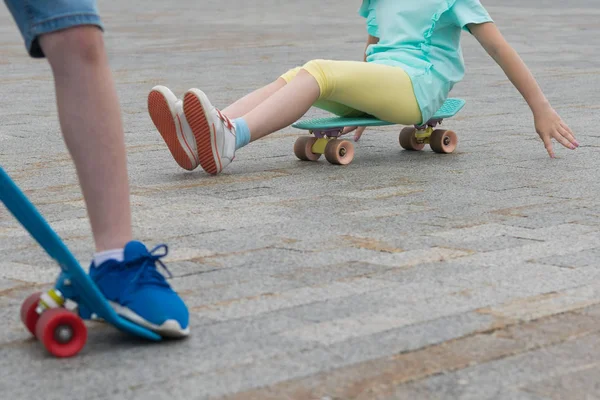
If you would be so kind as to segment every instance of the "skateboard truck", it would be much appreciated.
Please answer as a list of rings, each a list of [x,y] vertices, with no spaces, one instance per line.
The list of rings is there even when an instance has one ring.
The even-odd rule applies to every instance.
[[[66,300],[61,291],[57,288],[53,288],[44,293],[41,294],[38,304],[35,311],[39,314],[41,314],[45,311],[52,308],[59,308],[64,306]]]
[[[429,144],[431,135],[434,131],[434,129],[437,125],[441,125],[443,119],[432,119],[421,125],[414,125],[415,130],[414,134],[416,138],[417,143],[422,144]],[[450,144],[450,140],[445,140],[446,145]]]
[[[341,136],[343,131],[343,128],[330,128],[326,129],[319,129],[311,130],[310,133],[312,133],[315,137],[319,139],[324,138],[337,138]]]

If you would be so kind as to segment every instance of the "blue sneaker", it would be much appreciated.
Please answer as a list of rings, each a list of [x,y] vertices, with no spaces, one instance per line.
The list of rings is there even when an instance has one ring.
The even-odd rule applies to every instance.
[[[164,244],[156,247],[150,251],[141,243],[137,241],[131,241],[124,247],[124,261],[109,260],[96,267],[93,262],[90,268],[90,276],[109,301],[111,305],[119,315],[137,324],[147,328],[164,337],[183,337],[189,335],[189,314],[186,305],[176,292],[172,289],[164,277],[156,268],[156,262],[171,274],[160,259],[168,254],[168,247]]]

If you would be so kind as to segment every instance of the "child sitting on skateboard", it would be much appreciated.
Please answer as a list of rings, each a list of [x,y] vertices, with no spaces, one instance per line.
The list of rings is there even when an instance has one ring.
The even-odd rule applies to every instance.
[[[421,124],[429,120],[444,102],[453,86],[464,77],[464,65],[460,47],[461,29],[468,30],[502,69],[527,102],[533,114],[535,127],[550,157],[554,157],[552,139],[573,150],[579,146],[571,130],[551,106],[529,70],[516,52],[506,41],[479,0],[422,0],[418,2],[390,0],[363,0],[359,12],[367,21],[368,38],[364,62],[348,61],[314,60],[289,71],[272,83],[249,94],[223,110],[216,109],[200,89],[189,89],[181,101],[165,86],[155,86],[147,97],[150,116],[178,164],[185,169],[192,170],[199,165],[209,174],[217,174],[233,161],[236,150],[254,141],[292,124],[307,112],[312,105],[343,117],[358,117],[366,114],[390,122],[405,125]],[[354,140],[359,139],[365,128],[347,127],[344,134],[355,130]]]

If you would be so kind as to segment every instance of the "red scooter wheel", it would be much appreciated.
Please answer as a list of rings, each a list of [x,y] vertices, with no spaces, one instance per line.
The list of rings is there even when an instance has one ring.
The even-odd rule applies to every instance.
[[[71,357],[77,354],[85,345],[87,338],[87,329],[83,321],[79,316],[72,312],[63,308],[55,308],[44,311],[36,325],[36,336],[43,344],[46,349],[53,355],[57,357]]]
[[[27,328],[31,334],[35,336],[36,329],[36,325],[40,317],[40,315],[36,311],[42,292],[37,292],[30,295],[22,304],[20,312],[21,320]]]

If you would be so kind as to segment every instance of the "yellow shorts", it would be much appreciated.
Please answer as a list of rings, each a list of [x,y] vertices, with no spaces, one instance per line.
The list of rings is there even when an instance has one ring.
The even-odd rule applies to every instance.
[[[294,68],[280,77],[289,83],[302,68],[316,79],[320,88],[320,96],[314,106],[325,110],[342,117],[358,117],[368,115],[390,122],[405,125],[419,124],[422,118],[420,109],[415,96],[411,80],[407,73],[399,67],[364,62],[352,61],[312,60],[301,67]]]

